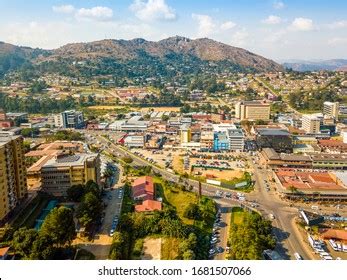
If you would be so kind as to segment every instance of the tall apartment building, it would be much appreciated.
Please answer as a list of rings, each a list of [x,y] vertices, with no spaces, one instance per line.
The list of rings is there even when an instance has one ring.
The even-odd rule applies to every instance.
[[[271,104],[260,101],[242,101],[235,104],[235,117],[241,120],[261,120],[268,121],[270,118],[270,105]]]
[[[61,128],[73,128],[77,129],[79,128],[83,128],[84,124],[84,120],[83,113],[79,111],[72,110],[68,110],[54,116],[54,123],[56,127]]]
[[[79,153],[81,154],[67,155],[62,154],[50,158],[45,162],[42,165],[40,169],[41,183],[41,190],[56,196],[65,196],[68,188],[74,185],[85,184],[91,180],[99,184],[100,182],[100,158],[99,154],[87,154]]]
[[[310,115],[303,115],[302,120],[302,129],[306,131],[304,132],[311,134],[315,134],[320,133],[320,126],[322,118],[318,115],[316,114],[312,114]]]
[[[323,114],[326,116],[334,118],[336,120],[338,120],[339,108],[339,102],[331,102],[325,101],[323,105]]]
[[[20,136],[9,136],[7,137],[0,137],[0,220],[6,217],[18,204],[27,194],[26,171],[24,156],[23,145],[23,138]]]

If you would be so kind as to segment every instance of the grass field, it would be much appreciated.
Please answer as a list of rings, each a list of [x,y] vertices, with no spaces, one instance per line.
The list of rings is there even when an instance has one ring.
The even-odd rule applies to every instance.
[[[164,203],[169,204],[176,208],[177,213],[184,223],[191,225],[195,224],[194,223],[194,220],[188,219],[184,217],[184,211],[186,207],[189,203],[198,203],[198,198],[196,194],[189,192],[183,191],[177,188],[174,188],[163,186],[164,185],[161,179],[159,178],[155,178],[154,181],[156,184],[156,190],[157,196],[163,197],[162,198]]]
[[[231,220],[231,224],[234,224],[238,225],[242,224],[244,218],[247,213],[241,208],[239,207],[235,207],[232,209]]]
[[[168,237],[162,240],[161,251],[161,260],[175,260],[178,256],[178,252],[180,241],[179,239],[170,237]]]

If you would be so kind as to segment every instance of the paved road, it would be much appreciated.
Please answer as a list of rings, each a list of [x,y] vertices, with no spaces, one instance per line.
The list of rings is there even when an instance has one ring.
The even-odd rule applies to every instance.
[[[230,227],[231,211],[232,207],[227,207],[219,204],[219,208],[221,212],[221,223],[220,221],[221,226],[219,240],[215,247],[219,247],[219,246],[223,248],[223,252],[215,255],[214,259],[217,260],[224,260],[225,258],[226,253],[225,248],[227,247],[227,243],[229,235]]]

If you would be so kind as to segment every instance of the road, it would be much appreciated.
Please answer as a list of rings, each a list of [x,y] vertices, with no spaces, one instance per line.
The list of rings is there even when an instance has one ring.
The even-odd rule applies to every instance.
[[[225,206],[222,204],[218,204],[219,208],[221,212],[221,223],[220,221],[221,227],[220,231],[219,241],[216,246],[216,247],[220,247],[219,246],[223,248],[223,252],[215,255],[214,259],[217,260],[225,260],[225,257],[226,253],[225,248],[227,247],[227,243],[229,235],[230,228],[231,212],[232,207]]]

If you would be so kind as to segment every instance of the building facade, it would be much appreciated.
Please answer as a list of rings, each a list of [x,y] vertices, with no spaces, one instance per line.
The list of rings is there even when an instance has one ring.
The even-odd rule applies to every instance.
[[[302,128],[306,133],[311,134],[318,134],[320,131],[321,118],[317,115],[313,114],[314,115],[304,115],[302,118]]]
[[[331,102],[325,101],[323,105],[323,114],[326,116],[334,118],[336,120],[338,120],[339,108],[339,102]]]
[[[61,155],[50,158],[47,162],[43,164],[40,171],[41,181],[41,190],[55,196],[65,196],[67,189],[74,185],[85,184],[90,180],[100,184],[100,158],[99,154],[84,154],[67,155]]]
[[[8,137],[0,137],[0,220],[6,217],[18,204],[27,194],[26,171],[23,147],[23,138],[20,136],[12,136]]]
[[[73,110],[68,110],[70,111],[65,111],[59,114],[54,116],[54,122],[56,127],[61,128],[72,128],[76,129],[83,128],[85,123],[84,122],[84,117],[82,112]]]
[[[235,117],[241,120],[250,120],[254,121],[257,120],[269,121],[270,119],[270,104],[268,103],[263,102],[259,101],[242,101],[235,104]]]

